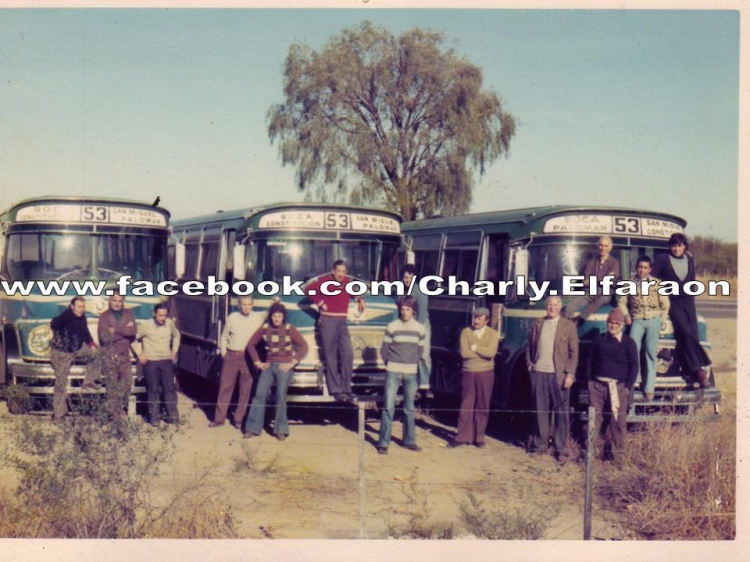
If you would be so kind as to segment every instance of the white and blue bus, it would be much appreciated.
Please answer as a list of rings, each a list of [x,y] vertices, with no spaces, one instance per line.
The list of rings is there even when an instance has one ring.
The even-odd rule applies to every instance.
[[[647,255],[652,258],[669,251],[668,240],[674,232],[683,232],[686,223],[682,218],[664,213],[629,209],[563,206],[548,206],[415,221],[402,225],[406,247],[416,261],[419,275],[454,276],[471,284],[479,280],[495,282],[513,281],[519,276],[539,284],[548,280],[550,288],[562,294],[562,275],[579,275],[585,263],[597,254],[597,241],[603,234],[613,239],[612,256],[620,261],[622,279],[632,279],[638,256]],[[492,312],[492,321],[504,337],[496,361],[496,383],[494,389],[494,402],[499,408],[522,412],[532,411],[529,380],[523,353],[533,320],[545,315],[545,300],[530,301],[528,290],[523,294],[514,287],[503,295],[469,296],[430,296],[430,317],[432,326],[433,386],[438,393],[460,395],[460,360],[458,352],[460,330],[469,325],[474,307],[487,306]],[[695,379],[681,371],[674,357],[675,342],[670,326],[659,342],[655,398],[650,401],[637,389],[628,414],[628,422],[641,422],[667,418],[678,420],[691,416],[701,404],[712,414],[719,414],[721,395],[715,387],[700,389]],[[579,327],[580,351],[578,380],[570,401],[580,409],[586,401],[586,385],[582,383],[589,347],[595,334],[606,332],[606,318],[615,303],[606,305]],[[705,320],[699,316],[699,334],[703,347],[710,353]]]
[[[49,360],[50,320],[65,310],[76,293],[74,283],[80,288],[86,283],[99,294],[86,295],[86,315],[92,337],[97,340],[97,317],[109,307],[106,291],[116,289],[115,282],[125,274],[133,279],[156,283],[167,279],[167,247],[169,214],[165,209],[144,203],[114,199],[74,197],[43,197],[17,202],[0,214],[0,279],[4,285],[0,293],[0,383],[22,389],[36,404],[51,397],[54,385],[54,376]],[[136,319],[149,319],[159,296],[126,296],[125,306],[133,311]],[[85,365],[78,362],[72,366],[68,391],[72,394],[80,393]],[[132,394],[144,392],[144,387],[137,380],[137,368],[134,360]],[[9,399],[9,408],[15,412],[19,403]]]
[[[349,277],[367,282],[396,280],[397,257],[401,242],[400,216],[392,212],[357,206],[304,203],[279,204],[241,209],[174,221],[171,250],[174,254],[176,276],[183,289],[191,280],[206,283],[212,277],[231,286],[238,281],[253,284],[254,309],[265,312],[277,295],[288,310],[288,321],[297,327],[308,343],[310,351],[296,368],[290,382],[288,400],[292,402],[320,402],[333,401],[326,386],[325,359],[315,331],[317,311],[308,297],[264,294],[258,291],[264,282],[282,283],[283,277],[302,282],[331,271],[333,262],[340,259],[346,261]],[[171,300],[182,336],[179,366],[181,370],[206,379],[218,381],[220,372],[219,339],[228,314],[236,307],[237,294],[209,295],[205,292],[191,295],[180,289]],[[385,377],[385,367],[379,353],[385,326],[397,316],[393,297],[365,295],[367,310],[360,316],[355,303],[350,307],[348,320],[354,356],[353,391],[361,397],[381,393]]]

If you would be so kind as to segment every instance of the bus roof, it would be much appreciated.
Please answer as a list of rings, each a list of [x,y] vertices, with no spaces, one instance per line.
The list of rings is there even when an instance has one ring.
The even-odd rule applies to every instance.
[[[596,214],[639,214],[643,214],[678,223],[684,228],[687,222],[680,217],[667,213],[631,208],[595,206],[552,205],[536,207],[479,213],[450,217],[441,217],[407,222],[403,224],[402,229],[405,232],[426,231],[436,229],[478,227],[485,225],[516,223],[519,227],[538,221],[544,220],[559,215],[581,213]]]
[[[50,195],[25,199],[14,203],[3,211],[0,212],[0,216],[8,215],[20,208],[28,206],[32,204],[41,205],[59,203],[109,203],[154,210],[164,214],[169,217],[170,213],[167,209],[144,202],[118,198],[102,197],[80,196],[48,196]]]
[[[401,216],[395,212],[377,208],[342,204],[301,202],[284,202],[251,207],[219,212],[172,221],[172,225],[177,228],[182,227],[214,223],[218,224],[238,220],[250,220],[254,217],[270,211],[281,211],[285,209],[305,209],[314,210],[319,209],[357,212],[380,213],[401,222]]]

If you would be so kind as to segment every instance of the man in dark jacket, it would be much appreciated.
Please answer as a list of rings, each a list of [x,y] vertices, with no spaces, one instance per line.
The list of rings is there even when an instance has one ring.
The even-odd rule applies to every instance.
[[[636,345],[633,339],[623,333],[624,315],[619,309],[613,309],[609,314],[607,320],[607,334],[599,336],[594,340],[589,358],[588,370],[590,404],[595,407],[599,441],[604,440],[604,453],[605,459],[609,457],[607,449],[611,447],[612,458],[619,465],[623,465],[629,389],[633,387],[640,367]]]
[[[98,338],[102,348],[103,370],[107,386],[107,393],[113,414],[120,413],[127,404],[127,400],[132,386],[131,345],[135,338],[137,327],[133,312],[124,307],[125,296],[119,295],[114,295],[109,298],[109,308],[100,315],[98,326]]]
[[[67,398],[67,387],[70,370],[76,354],[83,346],[95,349],[96,345],[89,331],[85,315],[86,304],[83,297],[77,296],[72,299],[68,308],[50,322],[53,335],[50,345],[51,349],[50,360],[55,376],[55,384],[53,396],[53,421],[59,421],[68,413]],[[101,387],[95,383],[95,372],[91,369],[87,369],[83,386],[84,389],[97,390]]]
[[[577,328],[571,321],[561,317],[561,297],[551,295],[546,302],[547,315],[536,320],[532,326],[526,352],[527,365],[530,376],[533,403],[536,410],[536,431],[530,440],[530,452],[547,453],[551,428],[554,427],[554,446],[556,458],[562,462],[573,460],[567,447],[570,430],[570,388],[574,382],[578,359],[578,339]]]

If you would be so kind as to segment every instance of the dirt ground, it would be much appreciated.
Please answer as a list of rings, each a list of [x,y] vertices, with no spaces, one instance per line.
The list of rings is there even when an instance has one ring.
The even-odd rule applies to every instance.
[[[212,466],[211,483],[224,490],[241,536],[248,538],[308,539],[317,538],[386,538],[390,527],[402,526],[410,517],[428,521],[430,526],[453,525],[459,536],[470,536],[460,518],[461,506],[468,506],[472,494],[487,512],[537,514],[551,521],[544,540],[578,540],[583,537],[585,476],[582,464],[559,465],[550,457],[530,457],[519,444],[498,440],[491,431],[487,448],[445,448],[455,430],[455,412],[440,412],[419,416],[416,440],[424,449],[416,453],[400,447],[401,423],[394,423],[394,440],[387,456],[378,455],[374,445],[380,421],[373,409],[367,412],[364,441],[358,432],[356,408],[352,407],[329,409],[298,407],[290,409],[290,437],[282,443],[266,432],[258,438],[246,439],[229,424],[213,429],[207,427],[212,392],[180,394],[179,409],[186,424],[174,434],[178,454],[163,471],[165,486],[179,486],[205,467]],[[716,319],[709,324],[718,384],[723,392],[736,393],[736,320]],[[594,538],[605,541],[625,538],[614,514],[595,502],[592,530]],[[3,402],[0,419],[9,416]]]

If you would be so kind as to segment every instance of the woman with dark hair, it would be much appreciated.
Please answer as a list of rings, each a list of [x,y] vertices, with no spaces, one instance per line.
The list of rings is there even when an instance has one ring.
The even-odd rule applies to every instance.
[[[694,258],[688,251],[688,241],[684,234],[676,233],[669,238],[670,254],[662,254],[656,258],[651,274],[663,281],[676,282],[680,288],[679,294],[669,296],[670,302],[669,316],[673,325],[674,336],[676,341],[676,357],[683,371],[693,376],[698,382],[702,388],[709,386],[709,377],[707,369],[711,362],[700,342],[698,331],[698,324],[694,296],[684,293],[684,285],[696,279],[696,267]]]
[[[262,431],[265,415],[266,403],[275,379],[276,391],[276,411],[273,431],[278,441],[283,441],[289,433],[286,402],[286,394],[293,369],[307,353],[308,345],[295,327],[286,323],[286,309],[280,302],[274,302],[269,309],[266,323],[255,332],[248,342],[247,349],[256,367],[262,371],[259,378],[255,396],[252,401],[250,411],[243,430],[243,438],[257,437]],[[262,339],[265,343],[266,351],[266,361],[261,361],[256,347]]]

